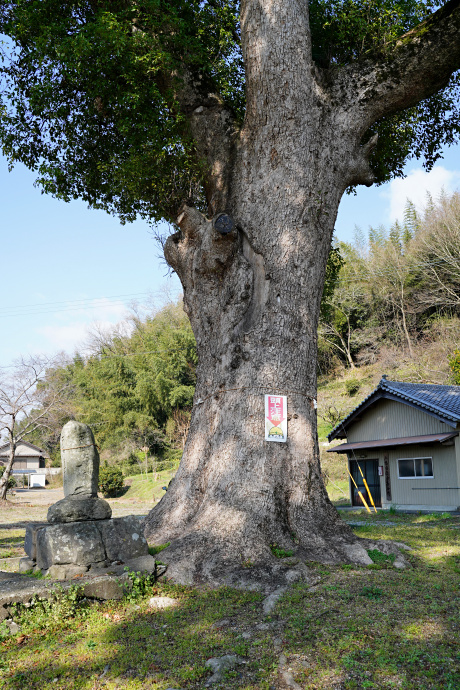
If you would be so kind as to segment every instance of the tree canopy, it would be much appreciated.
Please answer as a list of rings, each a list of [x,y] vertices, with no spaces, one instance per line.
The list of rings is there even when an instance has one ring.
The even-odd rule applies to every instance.
[[[37,172],[37,182],[44,191],[62,199],[82,198],[92,207],[104,209],[129,222],[138,215],[154,222],[163,219],[173,222],[183,201],[205,209],[206,160],[198,154],[187,116],[196,104],[179,94],[190,79],[206,96],[223,102],[231,111],[237,124],[243,121],[245,110],[245,76],[241,50],[239,19],[240,3],[236,0],[110,0],[86,0],[63,2],[52,0],[17,0],[0,4],[0,31],[12,39],[4,48],[1,70],[0,143],[12,166],[19,160]],[[418,0],[332,0],[310,0],[311,51],[317,66],[327,77],[353,63],[391,50],[399,38],[429,16],[436,5]],[[451,78],[445,89],[405,110],[381,118],[365,135],[365,141],[378,132],[378,142],[371,156],[371,167],[378,183],[402,174],[405,161],[411,156],[422,157],[429,169],[439,156],[443,145],[457,141],[460,130],[458,73]]]

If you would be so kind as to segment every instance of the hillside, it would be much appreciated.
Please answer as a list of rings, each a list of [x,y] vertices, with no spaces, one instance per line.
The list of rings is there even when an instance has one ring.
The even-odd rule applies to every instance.
[[[318,378],[318,432],[323,472],[329,477],[327,486],[330,497],[335,502],[344,503],[348,490],[348,481],[345,456],[326,452],[330,446],[327,440],[327,435],[338,421],[348,415],[377,385],[382,376],[386,374],[389,379],[414,383],[424,382],[438,384],[453,384],[452,372],[449,366],[449,360],[460,341],[460,321],[457,317],[449,318],[444,317],[434,321],[431,326],[413,346],[413,358],[404,348],[392,347],[383,347],[374,363],[353,369],[347,369],[338,365],[335,370]]]

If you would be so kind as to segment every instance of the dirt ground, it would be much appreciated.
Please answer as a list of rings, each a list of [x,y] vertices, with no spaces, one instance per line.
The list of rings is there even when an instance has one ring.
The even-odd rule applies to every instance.
[[[6,505],[0,507],[0,529],[10,527],[25,527],[28,522],[46,521],[46,517],[49,506],[64,498],[63,488],[56,489],[21,489],[15,490],[14,494],[8,495],[8,501]],[[112,508],[112,517],[119,517],[127,515],[147,515],[153,506],[153,502],[136,499],[121,498],[107,499]]]
[[[10,500],[15,503],[21,503],[19,504],[27,503],[35,506],[40,505],[44,505],[48,506],[64,498],[63,487],[55,489],[46,488],[46,489],[39,488],[29,489],[15,489],[13,494],[10,496]]]

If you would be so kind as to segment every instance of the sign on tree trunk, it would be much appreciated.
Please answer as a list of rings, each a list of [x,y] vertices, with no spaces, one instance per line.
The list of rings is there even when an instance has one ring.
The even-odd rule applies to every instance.
[[[287,442],[287,397],[276,395],[265,395],[265,441]]]

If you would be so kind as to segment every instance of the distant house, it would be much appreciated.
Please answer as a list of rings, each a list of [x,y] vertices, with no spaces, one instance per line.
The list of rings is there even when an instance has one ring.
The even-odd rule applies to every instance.
[[[449,511],[459,509],[460,502],[460,386],[406,383],[388,380],[383,376],[376,389],[330,432],[328,438],[330,442],[335,439],[346,439],[345,443],[329,449],[328,452],[347,453],[349,469],[360,491],[366,496],[366,491],[360,472],[360,468],[367,481],[376,506],[388,509],[392,506],[404,510]],[[362,505],[358,492],[350,479],[350,490],[352,505]]]
[[[12,471],[12,475],[27,475],[30,486],[38,485],[45,486],[45,471],[46,461],[50,456],[42,449],[33,444],[21,440],[17,445],[15,453],[15,459]],[[6,466],[9,458],[10,443],[0,446],[0,472],[2,467]]]

